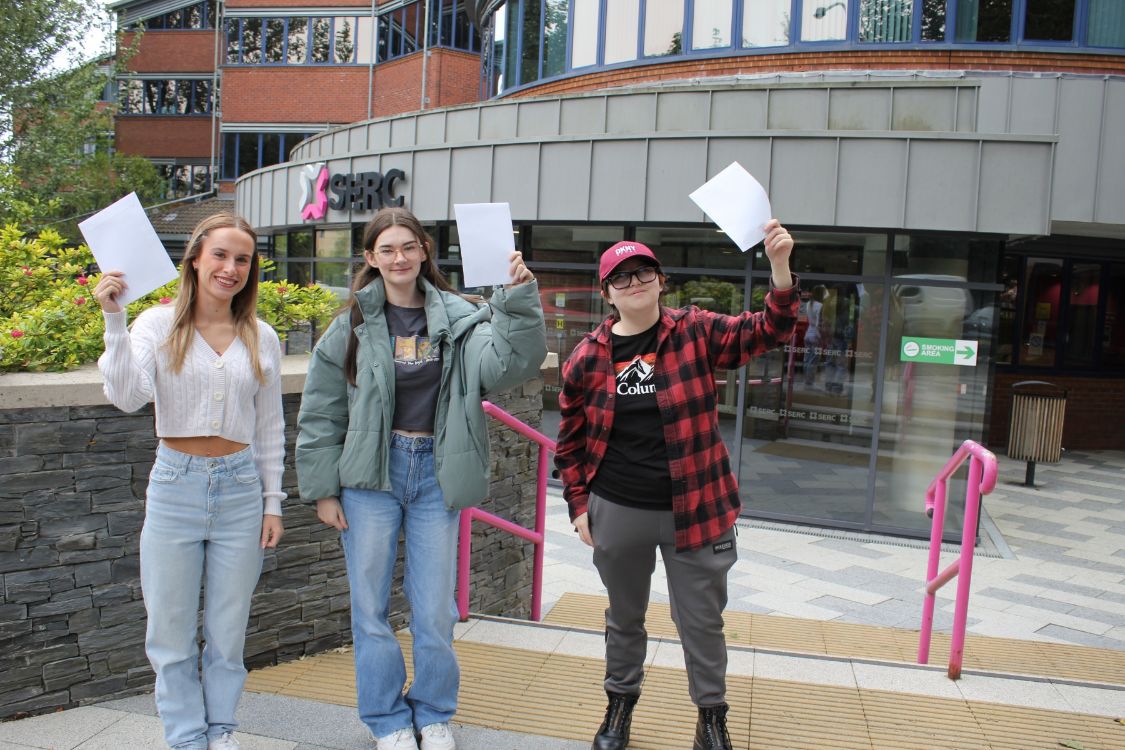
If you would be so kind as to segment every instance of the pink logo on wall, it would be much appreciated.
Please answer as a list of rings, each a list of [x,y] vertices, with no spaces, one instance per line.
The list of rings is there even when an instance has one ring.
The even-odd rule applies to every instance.
[[[330,175],[324,162],[305,166],[301,173],[301,186],[302,190],[301,199],[302,210],[300,215],[303,221],[322,219],[326,214],[328,205],[327,186]]]

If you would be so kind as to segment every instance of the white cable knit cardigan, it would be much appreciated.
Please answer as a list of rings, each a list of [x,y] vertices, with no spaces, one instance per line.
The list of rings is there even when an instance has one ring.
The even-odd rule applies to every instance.
[[[281,516],[281,503],[287,494],[281,489],[284,447],[284,429],[280,376],[280,344],[277,334],[268,324],[259,320],[259,360],[267,381],[262,386],[253,373],[247,349],[237,336],[221,357],[196,332],[179,374],[172,371],[164,344],[172,327],[174,306],[165,304],[143,311],[128,330],[125,312],[105,313],[105,352],[98,360],[107,398],[120,409],[130,413],[155,400],[156,432],[159,437],[219,436],[232,441],[251,445],[263,488],[264,513]]]

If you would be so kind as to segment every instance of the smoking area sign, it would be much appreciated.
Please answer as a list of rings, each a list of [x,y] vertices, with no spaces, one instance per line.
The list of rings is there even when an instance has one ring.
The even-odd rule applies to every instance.
[[[951,365],[976,366],[979,341],[971,340],[939,339],[931,338],[903,337],[901,342],[900,361]]]

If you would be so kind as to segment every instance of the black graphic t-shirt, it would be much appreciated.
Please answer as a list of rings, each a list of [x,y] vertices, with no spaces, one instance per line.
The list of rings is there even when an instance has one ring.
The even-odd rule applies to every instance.
[[[431,341],[427,334],[427,323],[424,308],[405,308],[386,303],[384,310],[389,332],[395,365],[395,408],[392,423],[392,429],[421,432],[433,432],[441,374],[441,358],[439,350],[431,346]]]
[[[611,334],[616,386],[613,427],[608,442],[607,451],[590,486],[594,493],[608,500],[632,507],[659,509],[672,509],[672,490],[663,422],[656,397],[658,385],[655,368],[658,323],[645,332],[629,336]]]

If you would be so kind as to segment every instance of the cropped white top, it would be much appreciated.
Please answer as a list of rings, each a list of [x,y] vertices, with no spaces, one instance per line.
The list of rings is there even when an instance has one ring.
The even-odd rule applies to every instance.
[[[105,313],[105,352],[98,360],[107,398],[122,411],[132,412],[155,400],[156,432],[159,437],[217,436],[251,446],[263,487],[264,513],[280,515],[285,492],[281,488],[283,470],[284,432],[280,376],[280,344],[277,334],[268,324],[259,320],[259,359],[266,381],[263,386],[255,376],[246,347],[237,336],[222,356],[216,353],[197,331],[180,372],[172,372],[165,344],[172,326],[174,310],[172,305],[160,305],[143,311],[128,330],[125,312]]]

